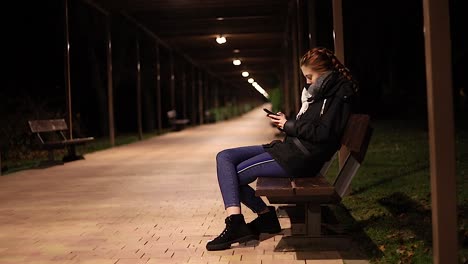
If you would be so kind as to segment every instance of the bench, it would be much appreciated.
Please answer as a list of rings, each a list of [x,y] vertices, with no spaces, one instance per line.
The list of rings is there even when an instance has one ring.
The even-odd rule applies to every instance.
[[[76,155],[76,145],[83,145],[93,140],[93,137],[67,139],[63,132],[69,130],[64,119],[52,119],[50,120],[32,120],[28,121],[31,132],[37,135],[39,140],[39,144],[35,146],[39,149],[48,151],[48,160],[41,162],[41,165],[63,164],[63,162],[71,161],[80,159],[84,159],[82,155]],[[53,151],[56,149],[62,149],[67,147],[68,155],[64,156],[61,162],[55,160]]]
[[[293,204],[296,206],[280,206],[279,210],[283,209],[291,220],[291,235],[283,237],[276,249],[279,251],[294,251],[306,249],[313,244],[324,245],[345,246],[349,243],[349,239],[345,236],[337,235],[329,236],[325,236],[322,231],[322,226],[326,226],[322,221],[322,211],[326,205],[339,204],[344,196],[348,193],[351,182],[357,171],[364,159],[372,134],[372,129],[370,126],[370,119],[369,115],[353,114],[349,117],[341,142],[340,155],[346,154],[342,157],[344,162],[332,184],[324,177],[326,174],[336,154],[332,158],[332,159],[324,164],[320,172],[312,177],[302,178],[278,178],[258,177],[256,187],[256,196],[266,196],[268,200],[271,204]]]
[[[171,110],[167,112],[167,115],[169,122],[171,125],[174,131],[178,131],[185,127],[190,121],[189,119],[177,119],[177,114],[176,110]]]

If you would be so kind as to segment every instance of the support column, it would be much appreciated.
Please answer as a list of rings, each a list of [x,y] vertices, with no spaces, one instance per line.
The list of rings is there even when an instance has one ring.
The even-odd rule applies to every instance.
[[[64,0],[65,34],[65,43],[64,56],[65,60],[64,65],[65,84],[66,92],[66,98],[67,116],[68,134],[69,132],[68,138],[71,139],[73,138],[72,129],[73,131],[72,114],[72,102],[70,74],[70,52],[69,29],[69,11],[68,0]]]
[[[453,111],[451,53],[449,6],[449,0],[423,0],[423,5],[427,88],[428,117],[430,161],[432,215],[433,259],[434,264],[453,263],[458,263],[457,220],[457,211],[455,162],[454,121]]]
[[[204,105],[205,103],[203,93],[203,86],[204,88],[202,77],[202,73],[199,68],[198,71],[198,102],[199,100],[198,108],[198,112],[200,119],[199,118],[200,125],[204,123]]]
[[[342,9],[342,0],[332,0],[333,8],[333,26],[334,42],[335,52],[334,50],[335,55],[343,64],[345,63],[344,46],[343,24]],[[339,151],[338,156],[339,168],[341,169],[343,167],[345,160],[349,153],[349,149],[344,148]]]
[[[192,124],[196,124],[197,118],[197,95],[196,91],[195,74],[195,68],[192,64],[191,67],[191,100],[191,122]]]
[[[113,84],[112,61],[112,50],[111,27],[111,19],[109,15],[107,15],[106,25],[107,43],[107,83],[108,105],[108,117],[109,137],[109,141],[111,146],[115,146],[115,129],[114,114],[113,91]]]
[[[342,0],[332,0],[333,8],[333,20],[334,44],[335,50],[334,52],[337,58],[345,65],[344,43],[343,19],[342,12]]]
[[[292,76],[293,80],[292,81],[293,85],[292,89],[294,102],[293,103],[294,111],[298,111],[300,108],[300,103],[299,105],[300,99],[299,95],[300,87],[299,74],[300,68],[299,70],[298,39],[298,26],[296,21],[294,18],[298,13],[297,6],[294,2],[292,8],[291,25],[292,27],[291,32],[292,46],[291,44],[292,54],[292,69],[293,73]]]
[[[219,88],[220,84],[219,81],[215,81],[214,92],[214,107],[217,108],[220,106],[219,101]]]
[[[304,10],[305,6],[303,0],[296,0],[296,18],[297,28],[296,26],[297,32],[297,49],[298,53],[297,55],[296,64],[299,65],[300,59],[305,52],[304,30],[304,25],[306,24],[304,18]],[[305,78],[302,77],[301,71],[299,66],[297,66],[298,72],[297,70],[298,78],[298,89],[300,89],[300,87],[304,87],[305,83]]]
[[[185,120],[187,117],[187,89],[186,72],[186,68],[183,61],[181,61],[181,65],[182,83],[182,115]]]
[[[138,136],[141,141],[143,137],[142,124],[142,117],[141,96],[141,71],[140,52],[140,48],[139,44],[138,37],[136,37],[136,58],[137,64],[136,62],[137,78],[136,88],[137,104],[137,116]]]
[[[161,93],[162,95],[161,88],[161,78],[160,49],[159,43],[156,43],[156,86],[157,106],[157,124],[158,132],[161,133],[162,131],[162,106]]]
[[[176,109],[175,86],[175,81],[174,62],[174,58],[173,51],[171,50],[169,51],[170,67],[170,91],[171,109]]]
[[[283,46],[284,46],[282,59],[283,71],[283,83],[282,87],[283,93],[283,97],[282,95],[283,102],[282,102],[284,114],[289,115],[291,112],[290,95],[291,97],[290,86],[290,79],[288,63],[288,54],[290,39],[289,41],[289,36],[286,32],[290,29],[287,29],[285,34],[284,37],[285,40]]]
[[[318,46],[317,22],[317,14],[316,16],[317,10],[317,6],[316,1],[318,0],[309,0],[307,3],[307,11],[308,17],[307,21],[308,25],[308,35],[309,49],[313,48]]]

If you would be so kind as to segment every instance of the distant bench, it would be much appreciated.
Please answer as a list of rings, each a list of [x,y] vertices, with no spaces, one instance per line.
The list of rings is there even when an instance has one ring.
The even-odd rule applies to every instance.
[[[67,124],[64,119],[53,119],[51,120],[32,120],[28,121],[31,132],[36,134],[39,140],[39,144],[37,147],[40,149],[48,150],[49,154],[48,156],[48,160],[41,164],[52,164],[63,163],[55,160],[53,152],[56,149],[60,149],[67,148],[68,154],[63,158],[63,162],[75,160],[79,159],[83,159],[83,155],[76,155],[76,145],[83,145],[95,139],[90,137],[67,139],[63,132],[68,130]]]
[[[343,165],[335,179],[332,185],[324,178],[333,159],[324,164],[319,174],[311,177],[303,178],[284,178],[260,177],[257,179],[256,192],[256,196],[266,196],[271,204],[295,204],[295,207],[285,205],[285,209],[292,208],[289,213],[286,211],[291,221],[291,232],[292,236],[287,237],[283,237],[282,243],[278,244],[277,250],[299,250],[312,244],[321,244],[331,242],[332,244],[341,243],[340,236],[322,236],[322,210],[321,205],[332,204],[338,204],[347,193],[353,178],[364,159],[370,140],[372,133],[372,129],[370,126],[370,119],[369,115],[352,114],[349,119],[341,141],[342,145],[340,149],[340,153],[346,153]],[[331,238],[331,240],[324,239]]]
[[[181,130],[190,123],[190,120],[188,119],[177,119],[177,114],[176,110],[171,110],[167,112],[167,115],[169,122],[171,125],[174,131],[178,131]]]

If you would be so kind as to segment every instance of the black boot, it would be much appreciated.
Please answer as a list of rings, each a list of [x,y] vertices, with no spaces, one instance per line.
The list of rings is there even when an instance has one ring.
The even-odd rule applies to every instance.
[[[223,232],[219,236],[212,240],[207,243],[206,247],[208,251],[229,249],[232,244],[237,242],[242,243],[251,240],[255,239],[256,236],[253,234],[245,222],[243,214],[236,214],[230,216],[225,219],[226,226]]]
[[[269,211],[267,213],[261,214],[255,219],[251,222],[247,224],[252,232],[253,233],[258,237],[261,233],[266,233],[273,234],[281,232],[281,227],[277,217],[275,207],[273,206],[268,206]]]

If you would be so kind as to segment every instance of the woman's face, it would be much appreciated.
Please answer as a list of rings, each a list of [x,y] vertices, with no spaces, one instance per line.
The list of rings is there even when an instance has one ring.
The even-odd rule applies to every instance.
[[[320,73],[316,71],[314,71],[311,67],[307,66],[301,66],[301,70],[306,79],[306,83],[309,84],[314,84],[317,79],[322,73]]]

